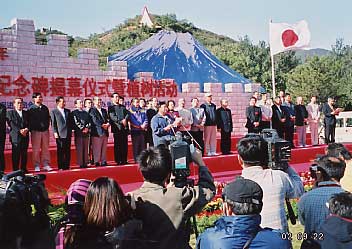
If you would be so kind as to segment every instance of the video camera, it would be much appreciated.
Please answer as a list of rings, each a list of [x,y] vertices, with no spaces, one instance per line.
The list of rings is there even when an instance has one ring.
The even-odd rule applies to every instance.
[[[25,175],[23,171],[19,170],[2,176],[0,183],[0,242],[12,241],[19,237],[29,237],[31,233],[34,233],[44,227],[49,225],[49,218],[47,215],[47,209],[50,204],[50,200],[44,185],[45,175],[39,175],[29,176]]]
[[[190,163],[192,162],[191,151],[192,145],[194,150],[193,144],[191,144],[191,140],[187,137],[183,136],[181,132],[176,132],[175,141],[169,144],[169,146],[172,159],[172,173],[175,177],[174,183],[176,187],[182,187],[189,184],[193,181],[187,179],[190,175]]]
[[[277,131],[274,129],[263,129],[260,134],[249,133],[244,137],[259,137],[263,138],[266,143],[267,149],[267,161],[263,163],[270,168],[274,170],[279,170],[286,171],[288,167],[288,163],[291,158],[291,147],[290,142],[279,137]]]

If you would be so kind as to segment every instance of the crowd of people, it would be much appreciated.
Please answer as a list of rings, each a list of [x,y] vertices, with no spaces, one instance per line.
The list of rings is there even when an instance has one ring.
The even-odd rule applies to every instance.
[[[291,94],[280,91],[279,96],[277,96],[273,99],[268,98],[268,94],[264,92],[260,94],[256,91],[250,99],[246,112],[247,121],[245,125],[249,133],[258,133],[264,129],[272,128],[277,130],[279,137],[283,138],[291,143],[291,147],[294,148],[293,138],[295,129],[298,137],[298,147],[306,147],[306,129],[309,125],[313,147],[319,144],[320,124],[321,114],[324,114],[323,125],[325,130],[324,135],[325,143],[327,144],[335,142],[335,136],[336,118],[342,110],[341,108],[336,108],[334,99],[329,97],[326,103],[319,105],[317,102],[317,96],[312,96],[309,103],[305,105],[302,96],[296,96],[296,104],[293,104]]]
[[[202,249],[239,248],[291,249],[293,236],[301,236],[302,243],[301,248],[351,248],[352,244],[351,230],[352,226],[352,201],[351,186],[352,178],[351,169],[352,155],[342,144],[332,143],[327,147],[325,155],[319,155],[311,167],[311,174],[315,181],[315,185],[311,191],[304,193],[302,180],[291,166],[285,171],[270,169],[267,164],[268,159],[267,144],[261,136],[249,136],[241,139],[237,146],[240,163],[243,169],[242,174],[226,185],[222,194],[222,216],[216,220],[213,227],[207,229],[198,236],[196,247]],[[80,179],[72,183],[66,194],[65,205],[67,215],[59,221],[52,240],[39,240],[46,245],[39,246],[40,242],[29,241],[24,248],[31,248],[31,242],[38,248],[52,248],[61,249],[76,248],[74,249],[151,248],[169,249],[191,248],[189,244],[192,227],[191,217],[198,213],[214,197],[216,190],[213,177],[204,162],[201,151],[197,149],[191,152],[193,162],[198,165],[198,181],[195,185],[187,184],[175,186],[175,180],[172,174],[172,156],[167,146],[162,144],[143,150],[137,158],[139,169],[144,179],[141,187],[125,195],[117,181],[107,177],[99,177],[93,181]],[[298,234],[290,233],[285,212],[285,201],[293,198],[299,198],[298,209],[299,219],[304,226],[304,233]]]
[[[5,171],[4,148],[6,136],[6,121],[10,129],[9,139],[12,145],[12,170],[21,169],[27,173],[27,152],[30,140],[32,145],[32,158],[35,171],[38,172],[42,170],[51,171],[49,147],[50,134],[49,130],[51,126],[57,147],[57,164],[59,170],[66,170],[70,168],[71,158],[71,147],[72,135],[74,139],[77,163],[82,169],[91,166],[107,166],[107,148],[109,132],[113,132],[114,148],[114,159],[117,165],[127,164],[128,144],[128,136],[131,136],[134,161],[145,148],[170,143],[177,132],[181,132],[184,136],[191,138],[202,152],[206,151],[208,156],[216,156],[216,134],[218,130],[221,134],[221,150],[223,154],[231,154],[232,115],[226,99],[222,99],[220,108],[216,108],[210,93],[205,94],[205,103],[201,105],[199,98],[193,98],[190,103],[192,107],[187,109],[184,97],[179,99],[177,105],[174,100],[163,102],[153,98],[148,101],[141,98],[132,98],[130,108],[126,108],[124,97],[116,93],[111,94],[111,104],[107,109],[103,107],[103,103],[100,97],[87,98],[83,100],[78,98],[74,102],[75,110],[66,109],[66,102],[64,96],[56,97],[56,108],[49,110],[47,106],[43,104],[43,96],[39,93],[33,93],[33,103],[28,110],[23,109],[23,98],[15,98],[13,102],[14,109],[7,111],[4,105],[0,104],[0,171]]]

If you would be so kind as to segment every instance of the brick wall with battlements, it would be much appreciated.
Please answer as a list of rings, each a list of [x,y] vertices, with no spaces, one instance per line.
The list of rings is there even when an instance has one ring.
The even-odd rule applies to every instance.
[[[186,107],[190,107],[190,102],[193,97],[199,97],[203,103],[203,94],[198,83],[183,83],[180,92],[173,79],[153,80],[153,72],[141,72],[136,74],[134,81],[127,80],[127,63],[123,61],[110,62],[106,71],[101,70],[99,66],[97,49],[87,48],[79,49],[77,58],[69,57],[67,36],[52,34],[47,36],[47,45],[36,44],[35,37],[35,28],[33,20],[13,19],[10,28],[0,30],[0,102],[4,103],[8,109],[13,109],[12,102],[15,97],[23,97],[26,108],[33,104],[31,98],[32,92],[43,92],[44,102],[50,109],[55,108],[55,97],[61,95],[65,96],[67,107],[72,109],[74,100],[80,98],[99,96],[103,99],[105,105],[111,105],[109,95],[115,91],[124,95],[126,103],[133,97],[143,97],[147,99],[155,95],[159,100],[178,99],[182,97],[186,99]],[[229,108],[232,110],[235,136],[245,133],[245,110],[252,92],[259,89],[260,84],[255,84],[227,83],[223,92],[222,83],[204,83],[204,92],[209,92],[213,94],[213,101],[216,105],[220,106],[220,99],[225,98],[229,99]],[[56,145],[53,136],[51,136],[51,146]],[[6,142],[6,148],[10,149],[10,143]],[[110,143],[113,138],[110,135]]]

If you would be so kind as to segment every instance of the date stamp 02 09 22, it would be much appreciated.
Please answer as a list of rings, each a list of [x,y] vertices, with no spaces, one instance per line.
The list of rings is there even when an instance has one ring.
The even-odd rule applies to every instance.
[[[300,232],[296,234],[296,239],[299,240],[305,240],[309,239],[318,240],[324,240],[324,233],[313,233],[309,235],[307,233],[303,232]],[[284,240],[288,240],[292,241],[294,237],[294,235],[293,234],[289,232],[284,232],[286,233],[281,233],[281,238]]]

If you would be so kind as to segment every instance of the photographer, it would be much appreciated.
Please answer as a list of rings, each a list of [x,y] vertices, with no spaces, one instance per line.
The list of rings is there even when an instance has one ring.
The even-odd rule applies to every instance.
[[[172,183],[166,184],[170,181],[172,160],[170,151],[165,146],[160,146],[155,148],[150,148],[143,151],[139,157],[139,164],[140,170],[144,178],[144,182],[140,189],[133,192],[133,194],[137,200],[137,217],[143,221],[143,228],[146,235],[149,240],[158,241],[160,249],[176,249],[183,248],[181,249],[191,248],[188,243],[190,236],[190,223],[189,218],[201,210],[213,197],[215,193],[215,187],[212,176],[205,165],[199,150],[192,152],[192,159],[199,167],[199,176],[198,185],[193,187],[188,185],[178,188]]]
[[[345,169],[345,163],[340,159],[328,156],[324,156],[316,159],[316,165],[311,166],[311,171],[312,177],[316,180],[314,189],[304,194],[300,199],[298,206],[298,218],[305,227],[305,231],[307,234],[311,234],[317,231],[328,215],[329,211],[326,204],[332,195],[344,191],[341,187],[339,181],[343,177]]]
[[[268,159],[268,151],[267,144],[263,138],[259,137],[248,137],[240,140],[237,146],[239,156],[239,160],[243,168],[242,173],[243,177],[254,181],[260,185],[264,192],[263,201],[263,209],[261,213],[262,219],[261,226],[276,229],[280,229],[286,232],[288,231],[288,226],[285,211],[285,199],[299,198],[303,193],[303,185],[299,176],[294,169],[288,166],[287,172],[266,168],[266,163]]]

